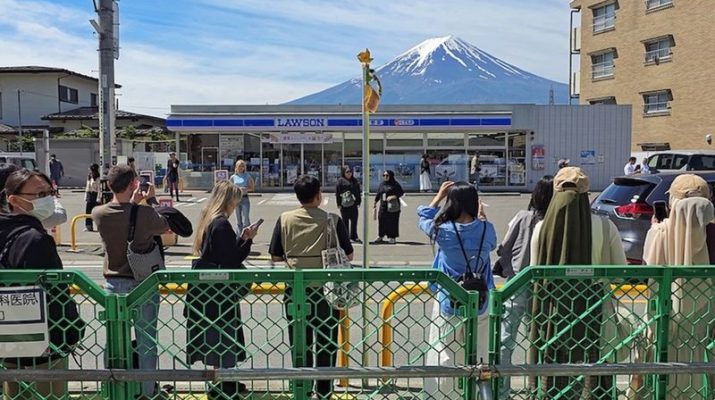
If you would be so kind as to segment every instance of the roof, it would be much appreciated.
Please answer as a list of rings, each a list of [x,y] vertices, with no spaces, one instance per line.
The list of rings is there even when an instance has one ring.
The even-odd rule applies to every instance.
[[[37,66],[16,66],[12,67],[0,67],[0,74],[39,74],[43,73],[64,74],[98,82],[98,78],[89,76],[66,69],[60,68]],[[121,88],[121,85],[115,84],[115,88]]]
[[[44,120],[89,120],[87,119],[97,120],[99,111],[97,106],[86,106],[62,112],[46,115],[41,118]],[[115,115],[115,119],[132,120],[147,119],[153,121],[154,124],[158,126],[164,126],[166,122],[165,119],[157,117],[129,112],[128,111],[116,110]]]

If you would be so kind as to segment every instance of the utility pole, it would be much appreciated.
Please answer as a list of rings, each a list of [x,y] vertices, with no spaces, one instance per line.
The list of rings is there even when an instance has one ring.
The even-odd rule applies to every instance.
[[[118,58],[118,8],[116,0],[93,0],[96,12],[99,18],[99,23],[95,20],[90,20],[90,24],[94,27],[99,37],[99,86],[98,90],[99,96],[100,163],[106,174],[111,165],[116,164],[115,108],[115,85],[114,60]]]

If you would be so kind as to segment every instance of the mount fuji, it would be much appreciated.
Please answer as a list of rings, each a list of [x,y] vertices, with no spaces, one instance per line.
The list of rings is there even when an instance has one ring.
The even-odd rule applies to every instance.
[[[565,104],[568,100],[568,85],[540,77],[501,60],[454,36],[445,36],[426,40],[400,55],[388,63],[375,69],[384,89],[380,104],[504,104],[519,103],[548,104],[551,90],[554,94],[554,104]],[[361,88],[361,79],[355,78],[324,90],[292,101],[286,104],[312,104],[316,105],[345,104],[360,104]]]

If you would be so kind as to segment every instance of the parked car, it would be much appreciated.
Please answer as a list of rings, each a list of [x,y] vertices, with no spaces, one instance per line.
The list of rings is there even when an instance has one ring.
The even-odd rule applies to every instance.
[[[668,201],[668,196],[666,192],[675,178],[683,172],[666,172],[656,174],[634,175],[616,178],[591,204],[592,213],[607,216],[613,221],[619,231],[629,264],[642,264],[644,240],[647,232],[651,225],[651,219],[654,213],[653,202],[660,200]],[[715,171],[691,171],[706,180],[713,190],[715,186]]]
[[[648,157],[648,165],[652,171],[654,170],[658,172],[677,171],[715,170],[715,151],[711,150],[681,150],[677,151],[664,151],[653,154]]]
[[[0,153],[0,164],[7,163],[14,164],[21,168],[24,168],[30,170],[37,170],[37,165],[35,159],[31,157],[25,156],[21,156],[8,154],[4,154]]]

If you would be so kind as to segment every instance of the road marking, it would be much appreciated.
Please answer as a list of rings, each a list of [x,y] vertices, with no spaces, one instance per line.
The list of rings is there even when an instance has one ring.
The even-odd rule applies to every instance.
[[[403,207],[408,207],[408,204],[403,200],[405,199],[401,198],[399,199]]]
[[[329,200],[328,196],[327,198],[326,196],[323,200],[323,201],[322,205],[325,206],[328,204]]]
[[[267,202],[269,200],[267,199],[263,199],[265,200],[261,200],[258,204],[259,205],[261,205]]]
[[[200,199],[199,198],[198,203],[202,203],[203,201],[207,200],[207,197],[205,197]]]

